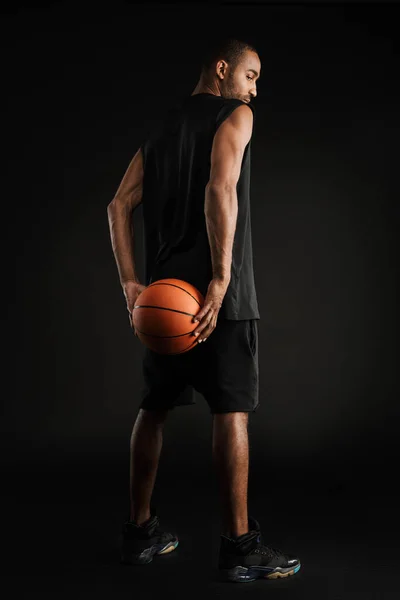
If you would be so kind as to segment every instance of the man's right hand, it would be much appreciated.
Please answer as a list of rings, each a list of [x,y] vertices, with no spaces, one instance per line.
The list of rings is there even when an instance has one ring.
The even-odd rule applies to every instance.
[[[229,284],[229,280],[213,278],[209,284],[203,307],[195,317],[193,317],[193,321],[199,321],[199,326],[192,332],[198,339],[198,343],[205,341],[216,327],[219,311],[220,309]]]
[[[137,335],[135,328],[133,324],[132,316],[132,312],[135,304],[138,297],[141,293],[147,286],[143,285],[136,281],[127,281],[122,284],[123,292],[125,296],[126,300],[127,308],[129,315],[130,324],[136,337]]]

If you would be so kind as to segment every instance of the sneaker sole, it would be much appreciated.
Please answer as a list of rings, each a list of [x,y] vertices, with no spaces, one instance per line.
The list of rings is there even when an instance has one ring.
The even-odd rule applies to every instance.
[[[179,540],[169,542],[166,544],[156,544],[144,550],[139,554],[126,553],[122,552],[121,555],[121,564],[130,565],[136,565],[147,564],[152,562],[154,555],[162,555],[167,554],[175,550],[179,544]]]
[[[283,569],[278,567],[272,571],[267,571],[264,569],[258,567],[246,568],[248,567],[239,566],[226,570],[220,570],[222,579],[226,581],[235,582],[247,582],[254,581],[258,579],[273,579],[284,578],[293,575],[299,571],[301,565],[300,563],[295,567]]]

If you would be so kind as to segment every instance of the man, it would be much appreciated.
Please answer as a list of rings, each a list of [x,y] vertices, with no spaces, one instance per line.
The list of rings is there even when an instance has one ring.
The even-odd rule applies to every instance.
[[[229,38],[219,44],[204,58],[200,80],[191,95],[173,107],[135,155],[108,209],[108,214],[112,244],[132,326],[131,312],[138,296],[145,287],[138,280],[134,267],[131,215],[139,203],[143,202],[146,284],[167,277],[182,279],[195,285],[205,296],[205,303],[195,318],[197,343],[191,351],[171,356],[158,354],[146,348],[143,363],[144,381],[140,407],[131,438],[130,498],[131,514],[123,529],[122,562],[136,564],[150,563],[154,554],[163,554],[174,550],[179,543],[176,535],[161,530],[159,520],[150,504],[162,443],[162,430],[169,410],[188,402],[185,394],[191,386],[205,397],[213,417],[213,456],[221,492],[223,523],[220,544],[219,567],[226,579],[237,582],[265,578],[285,577],[299,571],[300,561],[262,544],[259,523],[247,513],[247,497],[249,454],[248,441],[248,414],[259,406],[258,335],[257,322],[260,318],[254,284],[249,197],[250,175],[250,148],[254,109],[250,103],[255,96],[261,65],[257,51],[250,44]]]

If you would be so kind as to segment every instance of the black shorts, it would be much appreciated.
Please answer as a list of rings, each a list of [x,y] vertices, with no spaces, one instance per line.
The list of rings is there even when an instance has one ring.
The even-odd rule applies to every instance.
[[[203,395],[212,414],[230,412],[254,412],[259,404],[258,328],[257,319],[243,320],[239,321],[222,319],[217,321],[215,329],[206,340],[185,353],[176,355],[163,355],[152,351],[146,347],[142,364],[144,383],[141,393],[140,407],[147,410],[170,409],[180,405],[195,404],[193,389]]]

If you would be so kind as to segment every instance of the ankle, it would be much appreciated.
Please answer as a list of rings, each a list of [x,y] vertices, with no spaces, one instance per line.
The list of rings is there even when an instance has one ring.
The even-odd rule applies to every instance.
[[[235,540],[241,536],[246,534],[249,533],[248,527],[243,529],[235,530],[228,535],[228,536],[231,539]]]
[[[223,535],[232,539],[238,538],[239,537],[249,532],[248,522],[237,522],[232,526],[226,526],[223,530]]]
[[[148,520],[150,519],[151,515],[150,511],[140,512],[135,513],[134,511],[131,511],[130,516],[130,521],[135,523],[136,525],[140,526]]]

